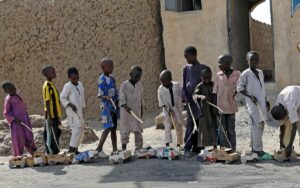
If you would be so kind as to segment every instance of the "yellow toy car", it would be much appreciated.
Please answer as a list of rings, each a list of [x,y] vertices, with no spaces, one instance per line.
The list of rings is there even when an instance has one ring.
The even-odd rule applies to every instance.
[[[69,165],[71,162],[72,161],[71,157],[65,154],[59,154],[55,155],[47,155],[47,157],[48,165],[53,166],[58,164],[62,164]]]
[[[34,166],[45,166],[47,163],[47,159],[45,153],[41,152],[34,152],[33,157],[34,162]]]
[[[25,163],[25,158],[21,156],[17,157],[15,157],[9,160],[9,168],[11,169],[19,167],[21,168],[25,168],[26,162]]]

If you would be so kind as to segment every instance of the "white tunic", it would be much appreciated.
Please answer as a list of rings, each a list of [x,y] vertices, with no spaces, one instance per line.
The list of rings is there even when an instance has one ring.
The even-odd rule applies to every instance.
[[[169,109],[171,109],[177,114],[175,115],[179,114],[181,115],[177,118],[183,119],[181,118],[182,108],[182,101],[181,88],[180,84],[176,82],[172,82],[173,86],[172,88],[173,92],[174,102],[174,106],[172,106],[171,95],[169,89],[161,85],[160,86],[158,89],[158,97],[159,107],[161,107],[165,105]],[[163,108],[163,113],[164,117],[165,117],[169,116],[168,112],[164,109]]]
[[[125,110],[125,108],[121,107],[122,105],[126,104],[137,116],[141,118],[142,114],[142,107],[144,103],[143,100],[143,87],[141,83],[139,82],[134,85],[129,81],[127,80],[122,83],[120,87],[119,96],[120,116],[120,129],[121,133],[142,132],[142,124],[135,119],[132,115]]]
[[[287,110],[289,119],[291,124],[295,123],[299,121],[298,110],[300,106],[300,86],[289,86],[285,88],[279,93],[279,94],[275,103],[275,105],[282,104],[286,110]]]
[[[256,97],[258,101],[258,104],[262,112],[262,116],[260,113],[256,104],[252,102],[252,101],[249,97],[245,97],[246,101],[247,108],[252,118],[254,124],[258,124],[264,120],[262,118],[267,119],[266,97],[266,96],[263,71],[258,69],[257,70],[259,73],[259,80],[256,76],[249,68],[242,72],[237,85],[237,91],[240,92],[244,90],[250,95],[252,95]]]
[[[69,124],[72,128],[72,126],[77,127],[83,127],[84,125],[83,112],[84,107],[85,109],[85,105],[84,88],[82,82],[78,82],[78,85],[75,85],[70,82],[69,82],[64,85],[64,86],[62,91],[60,95],[61,102],[64,107],[66,108],[66,112],[68,119]],[[76,106],[77,110],[77,113],[74,112],[71,107],[68,106],[69,102]]]

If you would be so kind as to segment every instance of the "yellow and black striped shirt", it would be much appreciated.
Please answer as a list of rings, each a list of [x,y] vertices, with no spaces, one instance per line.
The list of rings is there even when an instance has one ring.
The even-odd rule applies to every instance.
[[[53,83],[49,81],[45,81],[44,85],[43,86],[43,94],[44,106],[45,112],[49,113],[49,117],[52,118],[61,118],[62,114],[61,106],[60,101],[59,94]],[[49,101],[50,105],[50,112],[47,112],[46,102]]]

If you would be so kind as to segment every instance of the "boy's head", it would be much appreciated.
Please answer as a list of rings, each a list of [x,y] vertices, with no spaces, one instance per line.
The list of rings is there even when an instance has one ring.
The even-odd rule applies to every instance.
[[[203,70],[202,73],[202,77],[201,77],[204,84],[209,84],[211,82],[212,76],[212,72],[210,68],[207,68]]]
[[[72,68],[69,68],[67,72],[68,72],[68,77],[72,84],[77,85],[79,80],[79,74],[78,70],[74,67],[70,67]]]
[[[132,68],[131,66],[130,78],[131,82],[135,83],[134,84],[140,81],[142,74],[142,68],[139,66],[133,66]]]
[[[288,115],[287,110],[283,107],[284,106],[280,104],[275,106],[271,109],[271,113],[274,119],[279,121],[284,120],[287,115]]]
[[[168,70],[163,70],[160,75],[160,79],[161,83],[164,87],[168,87],[171,83],[172,79],[172,73]]]
[[[47,65],[42,68],[42,72],[43,76],[45,76],[47,80],[51,80],[55,78],[56,78],[56,72],[54,67],[50,65]]]
[[[2,83],[2,87],[5,93],[10,95],[12,96],[16,94],[16,88],[14,84],[12,82],[8,81],[5,81]]]
[[[232,63],[233,59],[232,59],[231,55],[227,54],[224,54],[220,56],[219,55],[218,62],[220,70],[224,71],[230,69],[230,67]]]
[[[259,64],[259,56],[258,52],[254,51],[251,51],[247,53],[246,58],[247,56],[247,61],[249,65],[250,68],[256,69],[258,64]]]
[[[189,47],[187,47],[184,51],[184,56],[188,64],[194,64],[197,60],[197,49],[195,47],[191,46]]]
[[[100,62],[101,64],[101,69],[102,69],[104,73],[108,75],[113,73],[114,67],[113,61],[111,59],[107,58],[103,58],[103,60],[102,58]]]

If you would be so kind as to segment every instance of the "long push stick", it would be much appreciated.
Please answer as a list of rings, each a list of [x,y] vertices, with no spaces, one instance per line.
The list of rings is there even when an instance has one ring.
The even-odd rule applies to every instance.
[[[134,112],[130,110],[130,114],[138,121],[143,124],[144,123],[143,120],[140,119]]]

